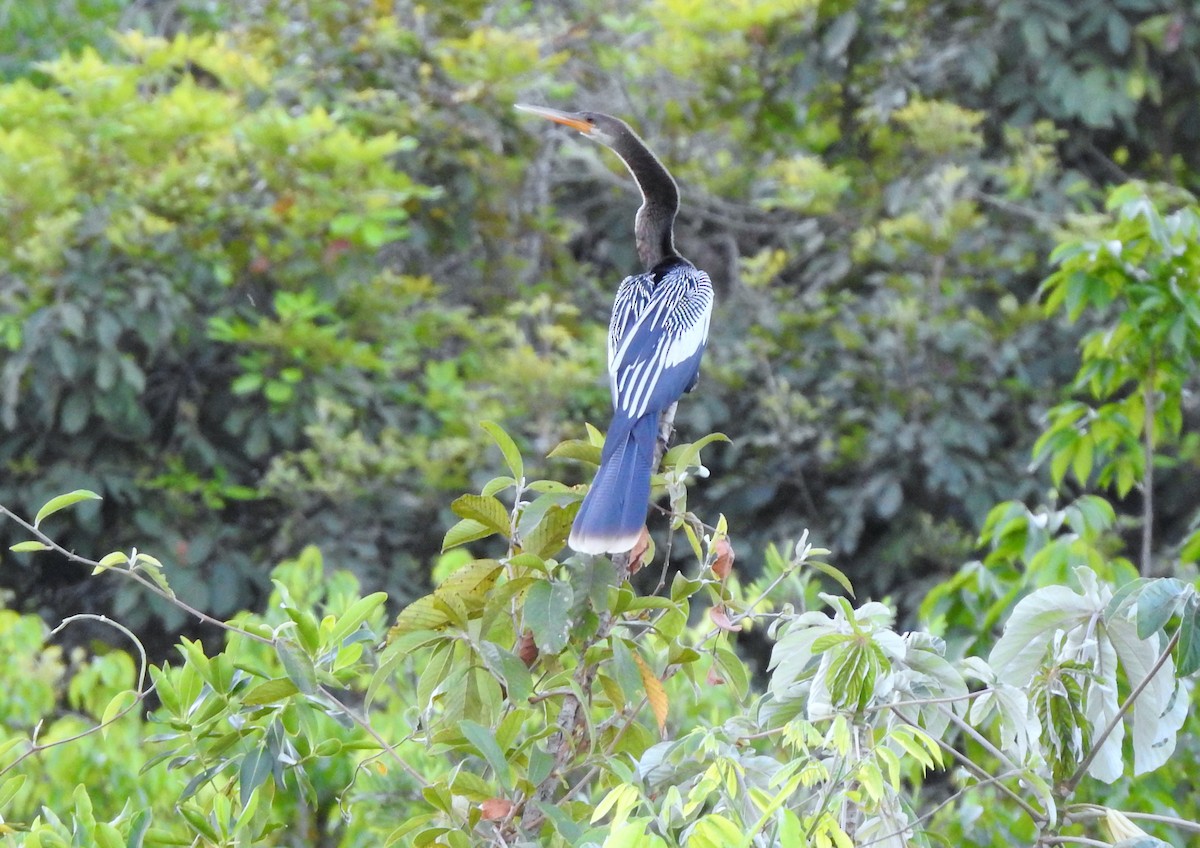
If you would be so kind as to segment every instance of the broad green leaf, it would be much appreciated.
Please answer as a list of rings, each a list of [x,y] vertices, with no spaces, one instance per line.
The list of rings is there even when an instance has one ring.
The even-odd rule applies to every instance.
[[[1140,638],[1145,639],[1162,628],[1175,613],[1181,603],[1195,591],[1188,584],[1173,578],[1161,578],[1151,580],[1143,586],[1137,600],[1137,633]]]
[[[1181,617],[1180,632],[1180,638],[1177,647],[1177,671],[1180,676],[1189,676],[1200,668],[1200,627],[1197,622],[1200,617],[1200,605],[1193,599],[1186,607]]]
[[[564,648],[569,638],[570,622],[569,613],[572,604],[573,594],[570,585],[560,581],[537,581],[526,593],[523,608],[524,624],[533,632],[536,643],[543,654],[556,654]]]
[[[492,731],[473,721],[465,720],[460,723],[459,728],[466,739],[470,742],[472,746],[487,762],[504,788],[511,789],[512,781],[511,770],[504,753],[499,746]]]
[[[492,421],[482,421],[481,425],[492,437],[503,454],[506,464],[518,482],[524,475],[523,462],[518,448],[513,440],[500,425]]]
[[[339,645],[343,640],[358,630],[359,626],[388,598],[387,592],[376,592],[353,603],[339,618],[330,637],[330,642],[335,645]]]
[[[730,442],[731,441],[724,433],[711,433],[694,442],[679,445],[667,452],[662,463],[664,467],[674,467],[682,469],[698,466],[700,451],[708,445],[716,441]]]
[[[0,809],[3,809],[12,799],[22,787],[27,779],[27,775],[23,774],[16,774],[0,782]]]
[[[478,495],[467,494],[461,496],[450,505],[453,512],[463,518],[476,521],[508,539],[511,533],[510,519],[508,511],[497,498]]]
[[[274,759],[265,746],[250,750],[243,758],[241,767],[239,771],[239,797],[242,808],[246,807],[253,792],[266,781],[272,772]]]
[[[34,525],[36,529],[44,519],[65,508],[85,500],[100,500],[101,496],[89,490],[79,489],[53,498],[40,508],[35,518]]]
[[[490,592],[494,587],[503,569],[502,564],[496,560],[485,559],[471,562],[457,570],[440,583],[433,594],[438,597],[452,596],[463,602],[469,612],[474,613],[482,609]]]
[[[299,690],[297,684],[287,676],[264,681],[253,687],[242,698],[242,702],[248,706],[260,706],[277,702],[296,694]]]
[[[641,669],[634,659],[632,650],[624,639],[612,635],[610,639],[613,656],[613,663],[614,677],[622,696],[619,701],[614,702],[619,706],[624,706],[637,701],[643,688],[641,681]]]
[[[494,535],[497,531],[488,525],[470,518],[464,518],[451,527],[445,534],[440,551],[445,552],[453,548]]]
[[[568,440],[560,443],[548,454],[548,458],[575,460],[599,466],[601,458],[602,450],[600,445],[581,440]]]
[[[555,554],[565,546],[575,517],[582,503],[577,501],[565,507],[554,505],[547,510],[544,516],[531,533],[521,539],[522,550],[540,557],[545,557]]]
[[[315,668],[309,656],[293,643],[286,639],[276,639],[275,644],[276,652],[283,666],[285,672],[300,691],[307,695],[312,695],[317,691],[318,687]]]
[[[727,818],[716,813],[706,815],[696,824],[687,843],[690,848],[727,848],[746,844],[744,831]]]
[[[481,641],[479,645],[479,653],[488,669],[504,684],[507,690],[509,703],[520,704],[528,700],[533,693],[531,673],[521,660],[514,654],[489,641]]]
[[[389,645],[402,636],[417,632],[438,631],[447,627],[450,622],[445,613],[437,608],[434,595],[427,595],[412,602],[398,614],[396,621],[388,631],[385,640]]]

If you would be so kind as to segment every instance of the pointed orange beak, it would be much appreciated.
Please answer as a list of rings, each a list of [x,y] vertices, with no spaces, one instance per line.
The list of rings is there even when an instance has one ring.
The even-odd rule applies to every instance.
[[[586,135],[592,134],[595,129],[594,125],[574,114],[552,109],[517,103],[514,107],[520,111],[526,112],[572,128]]]

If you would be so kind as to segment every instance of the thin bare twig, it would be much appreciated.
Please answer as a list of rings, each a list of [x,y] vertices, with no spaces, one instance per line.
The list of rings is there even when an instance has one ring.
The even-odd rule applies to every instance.
[[[939,738],[931,737],[939,746],[979,779],[983,781],[992,777],[984,768],[948,743]],[[1027,801],[1004,783],[998,781],[993,784],[1000,790],[1012,801],[1022,808],[1035,823],[1041,824],[1047,820],[1047,816],[1037,810]],[[905,723],[917,729],[921,729],[919,724],[899,710],[894,711]]]

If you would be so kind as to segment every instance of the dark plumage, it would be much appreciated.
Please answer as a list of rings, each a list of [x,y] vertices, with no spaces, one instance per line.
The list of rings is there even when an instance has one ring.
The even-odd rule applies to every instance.
[[[625,123],[611,116],[592,112],[566,113],[539,107],[518,106],[518,108],[573,128],[611,148],[623,159],[644,197],[634,222],[637,251],[647,271],[625,279],[618,288],[610,324],[608,357],[613,413],[599,468],[574,523],[568,544],[578,552],[593,554],[625,552],[634,546],[645,522],[660,415],[695,385],[707,338],[714,294],[709,276],[677,253],[674,246],[673,224],[679,203],[677,186],[665,167]]]

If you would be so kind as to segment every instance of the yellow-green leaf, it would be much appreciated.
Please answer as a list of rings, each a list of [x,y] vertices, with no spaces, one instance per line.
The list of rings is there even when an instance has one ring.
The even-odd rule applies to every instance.
[[[40,508],[35,518],[34,524],[37,528],[44,519],[57,512],[76,503],[86,500],[97,500],[101,499],[99,495],[89,490],[79,489],[53,498]]]
[[[111,699],[102,713],[101,722],[101,735],[107,738],[110,722],[114,721],[120,713],[138,701],[138,694],[133,690],[124,690],[119,692]]]
[[[496,531],[484,523],[468,518],[464,518],[451,527],[445,535],[442,544],[441,551],[445,552],[455,547],[493,535]]]
[[[265,681],[252,688],[242,699],[243,704],[250,706],[259,706],[277,702],[296,694],[299,690],[295,682],[286,676]]]
[[[27,552],[33,552],[51,550],[50,546],[42,542],[34,540],[30,540],[10,546],[10,551],[18,553]]]
[[[508,539],[511,533],[509,514],[503,504],[497,498],[468,494],[459,497],[451,505],[452,511],[460,517],[477,521]]]

